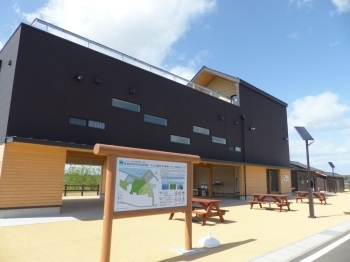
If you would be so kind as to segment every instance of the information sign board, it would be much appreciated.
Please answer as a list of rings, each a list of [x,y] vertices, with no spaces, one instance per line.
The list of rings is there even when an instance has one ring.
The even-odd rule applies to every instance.
[[[152,160],[130,158],[116,157],[116,176],[115,195],[114,208],[114,212],[137,210],[187,206],[187,163]]]

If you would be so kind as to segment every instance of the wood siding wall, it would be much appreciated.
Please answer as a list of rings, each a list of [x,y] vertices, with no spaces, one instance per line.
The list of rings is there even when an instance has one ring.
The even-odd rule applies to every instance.
[[[262,167],[250,166],[246,166],[246,181],[247,195],[251,195],[255,193],[267,193],[267,181],[266,168]]]
[[[62,205],[62,188],[66,155],[66,149],[58,147],[47,146],[13,142],[5,145],[0,182],[0,208],[9,208],[14,207],[19,208],[24,207],[47,206],[58,206]]]
[[[291,187],[291,183],[292,177],[291,179],[291,174],[290,170],[285,169],[281,169],[279,173],[280,187],[280,193],[290,193],[292,192]],[[284,180],[285,176],[288,176],[288,180]]]
[[[0,180],[1,178],[2,171],[1,173],[2,168],[3,156],[3,155],[5,147],[5,144],[1,144],[3,145],[0,145]]]

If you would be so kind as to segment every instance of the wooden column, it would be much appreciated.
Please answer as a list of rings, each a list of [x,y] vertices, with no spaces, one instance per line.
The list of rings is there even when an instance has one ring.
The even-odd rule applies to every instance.
[[[109,262],[110,260],[111,242],[113,222],[114,204],[116,171],[116,155],[111,155],[107,160],[106,184],[105,189],[104,212],[102,235],[101,262]]]

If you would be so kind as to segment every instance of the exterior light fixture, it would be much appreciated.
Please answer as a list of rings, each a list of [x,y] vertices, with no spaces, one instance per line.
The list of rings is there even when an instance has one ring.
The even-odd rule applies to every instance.
[[[306,127],[297,127],[295,126],[296,131],[298,132],[302,139],[303,140],[305,140],[306,148],[307,165],[308,175],[308,179],[307,177],[308,183],[308,189],[309,209],[309,218],[316,218],[315,214],[314,213],[313,191],[313,189],[311,186],[310,172],[309,155],[309,147],[314,141],[314,139],[312,137],[305,128]],[[307,142],[311,139],[311,143]]]
[[[284,140],[288,141],[290,139],[288,137],[284,137]]]
[[[100,84],[101,82],[101,78],[99,76],[95,76],[94,81],[95,83]]]
[[[134,87],[130,87],[129,90],[130,94],[136,94],[136,89]]]
[[[237,125],[239,125],[239,122],[236,120],[234,120],[234,124]]]
[[[221,121],[224,121],[224,116],[220,115],[220,117],[219,117]]]
[[[80,82],[81,82],[83,78],[81,74],[76,74],[75,79]]]
[[[241,119],[244,120],[246,119],[245,115],[241,115]]]
[[[251,132],[252,131],[255,131],[256,128],[254,127],[250,127]]]
[[[8,65],[11,66],[12,64],[12,60],[9,60]]]

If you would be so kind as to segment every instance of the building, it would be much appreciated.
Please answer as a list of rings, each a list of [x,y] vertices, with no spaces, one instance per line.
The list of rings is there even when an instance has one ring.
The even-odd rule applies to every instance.
[[[278,99],[240,79],[203,67],[190,82],[182,78],[40,20],[35,20],[32,25],[20,24],[0,53],[0,217],[16,216],[35,213],[58,213],[62,204],[62,184],[65,164],[89,164],[102,166],[101,191],[103,195],[107,159],[93,154],[92,147],[98,143],[199,155],[202,162],[194,167],[194,188],[205,188],[209,196],[221,195],[244,198],[257,192],[291,193],[286,104]]]
[[[320,192],[318,191],[332,192],[344,192],[344,177],[336,173],[332,174],[334,173],[324,171],[310,166],[310,171],[311,185],[314,191]],[[307,165],[294,161],[290,161],[291,167],[292,191],[308,191],[308,170]],[[335,190],[333,189],[335,185]]]
[[[291,168],[292,186],[292,191],[307,191],[309,183],[308,178],[308,172],[307,165],[305,165],[299,162],[295,161],[291,161],[290,163],[292,170]],[[323,171],[316,168],[314,168],[310,166],[310,171],[311,185],[314,190],[319,191],[316,189],[320,186],[318,185],[320,181],[317,180],[318,175],[322,175]]]

